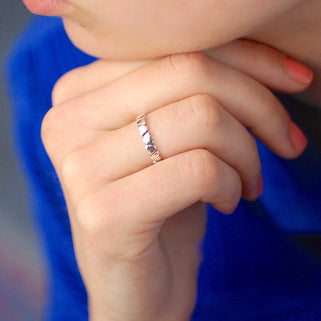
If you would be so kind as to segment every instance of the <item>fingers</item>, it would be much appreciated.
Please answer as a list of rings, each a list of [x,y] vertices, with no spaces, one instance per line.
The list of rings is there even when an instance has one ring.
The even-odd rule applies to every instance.
[[[98,60],[90,64],[77,68],[68,72],[61,77],[54,87],[52,94],[52,102],[54,106],[67,100],[84,94],[105,85],[121,76],[150,62],[152,60],[132,61],[125,62],[123,61],[119,62],[115,61]],[[84,80],[80,82],[76,81],[80,79]],[[93,72],[95,76],[93,77]]]
[[[199,149],[179,154],[164,160],[153,166],[148,167],[140,171],[109,184],[95,193],[83,200],[76,218],[79,224],[88,234],[99,235],[107,231],[112,234],[111,239],[117,238],[124,235],[130,235],[135,238],[144,238],[144,233],[153,233],[153,230],[157,231],[165,219],[199,201],[210,203],[223,213],[231,213],[238,204],[241,193],[241,183],[238,175],[233,169],[206,150]],[[143,243],[146,247],[146,238]]]
[[[149,132],[163,159],[166,159],[187,151],[201,148],[206,149],[231,166],[240,176],[242,183],[242,195],[248,199],[254,199],[258,197],[258,188],[261,177],[261,168],[255,140],[242,125],[221,107],[210,95],[197,95],[159,109],[146,116]],[[101,184],[114,181],[138,171],[151,165],[151,160],[142,142],[142,138],[138,133],[137,123],[133,122],[127,126],[101,136],[87,147],[76,151],[65,163],[64,169],[65,177],[69,175],[68,182],[78,181],[81,176],[87,190],[80,189],[76,199],[80,200],[84,195]],[[87,158],[86,155],[93,155]]]
[[[101,72],[96,80],[83,86],[88,92],[79,96],[75,90],[72,94],[78,96],[56,106],[47,115],[42,126],[44,142],[65,188],[70,191],[71,198],[81,200],[83,195],[87,195],[108,183],[120,181],[149,167],[150,160],[144,150],[134,122],[138,114],[147,113],[153,136],[165,161],[195,150],[206,150],[217,163],[226,165],[215,166],[226,172],[226,168],[236,176],[244,196],[250,199],[256,198],[260,184],[260,165],[254,140],[244,128],[244,125],[274,151],[284,157],[295,157],[304,149],[306,142],[301,132],[292,122],[280,103],[263,85],[235,69],[227,66],[201,53],[174,55],[145,64],[136,70],[133,64],[125,66],[122,71],[132,68],[130,72],[94,90],[98,83],[107,79]],[[226,208],[231,208],[231,201],[223,201],[219,199],[216,208],[228,211],[222,204],[229,204]],[[88,183],[80,183],[77,177],[88,178]],[[112,77],[119,75],[115,69]],[[115,162],[115,152],[119,161]]]
[[[220,104],[231,114],[248,128],[271,149],[282,157],[290,158],[298,156],[302,151],[292,140],[294,136],[290,118],[280,103],[269,90],[256,81],[240,72],[215,61],[205,55],[197,53],[190,54],[179,54],[155,61],[129,73],[106,85],[92,92],[74,99],[68,105],[68,110],[64,116],[68,117],[69,111],[71,122],[83,124],[83,130],[87,128],[98,130],[110,130],[122,127],[135,120],[136,116],[142,113],[149,113],[161,107],[169,104],[200,93],[206,93],[215,97]],[[75,114],[81,120],[74,122]]]
[[[293,93],[302,91],[311,83],[313,76],[312,71],[303,65],[291,60],[290,63],[287,57],[279,51],[269,46],[253,41],[243,39],[239,39],[222,46],[204,51],[206,55],[231,67],[239,70],[250,76],[272,89],[289,93]],[[129,72],[153,61],[154,60],[130,61],[114,61],[98,60],[93,63],[73,70],[62,76],[55,86],[52,95],[53,105],[56,105],[66,100],[80,95],[105,85],[123,75]],[[93,69],[96,77],[91,77]],[[84,81],[74,81],[81,79]]]
[[[294,93],[302,91],[308,87],[312,80],[313,74],[311,70],[303,65],[289,59],[279,51],[269,46],[257,42],[241,39],[219,47],[207,50],[204,53],[217,60],[243,72],[274,90],[290,93]]]

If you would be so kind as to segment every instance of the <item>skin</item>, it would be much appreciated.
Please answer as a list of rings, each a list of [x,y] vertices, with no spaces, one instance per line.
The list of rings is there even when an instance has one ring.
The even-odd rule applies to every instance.
[[[199,247],[206,229],[206,209],[203,202],[209,202],[222,213],[231,213],[237,205],[242,194],[249,199],[254,199],[262,193],[259,159],[253,137],[244,129],[243,123],[281,156],[291,158],[298,156],[305,149],[306,142],[279,103],[261,83],[272,83],[275,88],[292,92],[302,91],[308,84],[296,82],[282,66],[283,56],[265,46],[254,70],[249,67],[248,60],[254,44],[235,44],[209,52],[210,57],[200,54],[171,56],[145,64],[107,62],[102,60],[67,74],[58,82],[53,93],[54,106],[45,117],[42,127],[42,139],[56,170],[65,194],[70,218],[78,264],[88,292],[90,317],[91,321],[110,320],[144,320],[189,321],[195,302],[197,274],[200,262]],[[143,112],[148,113],[148,123],[164,160],[153,166],[137,132],[134,116]],[[225,64],[211,57],[225,56]],[[242,72],[227,65],[237,65]],[[231,86],[235,89],[231,96]]]
[[[160,57],[170,54],[203,50],[223,44],[238,38],[245,38],[268,44],[293,58],[306,64],[315,72],[315,79],[310,89],[298,97],[302,100],[316,106],[320,106],[321,66],[320,56],[321,44],[319,40],[321,35],[321,4],[319,0],[284,0],[280,1],[258,0],[229,1],[219,0],[214,1],[208,0],[178,1],[166,0],[159,2],[141,0],[137,1],[129,0],[112,1],[108,0],[24,0],[31,11],[38,14],[53,15],[59,15],[63,17],[67,33],[76,46],[87,53],[100,58],[114,60],[139,60]],[[225,23],[230,21],[234,23]]]
[[[103,0],[86,1],[82,0],[72,0],[69,10],[64,19],[65,28],[69,36],[76,46],[90,54],[104,59],[119,60],[133,60],[159,57],[175,53],[197,51],[215,47],[238,38],[246,38],[268,44],[295,59],[304,63],[314,70],[316,75],[313,85],[307,92],[299,97],[304,101],[319,107],[321,96],[319,89],[321,85],[321,61],[320,57],[321,47],[321,3],[317,0],[294,0],[272,1],[266,0],[220,1],[175,1],[167,0],[156,4],[152,1],[143,1],[140,5],[135,1],[124,0],[115,2]],[[233,24],[225,23],[233,20]]]
[[[64,19],[66,29],[70,37],[78,47],[96,56],[115,60],[120,59],[129,60],[133,59],[152,58],[167,55],[172,53],[197,51],[216,46],[244,36],[278,15],[287,12],[301,2],[297,0],[275,1],[262,0],[258,2],[254,0],[232,1],[210,1],[206,0],[198,1],[174,1],[168,0],[157,2],[140,0],[136,1],[124,0],[118,1],[94,0],[96,1],[72,0],[73,8]],[[246,8],[256,8],[252,11],[244,10]],[[225,23],[233,20],[233,24]]]
[[[155,3],[151,1],[63,0],[50,1],[26,0],[27,6],[36,13],[62,15],[69,36],[79,48],[102,59],[90,65],[72,71],[61,78],[53,90],[53,107],[45,117],[42,127],[42,139],[59,177],[67,203],[78,264],[88,292],[91,321],[143,320],[188,321],[195,304],[198,268],[200,263],[199,246],[205,232],[206,218],[204,202],[208,202],[223,213],[232,213],[242,196],[254,201],[263,191],[259,157],[252,135],[259,137],[269,148],[282,157],[293,158],[301,154],[308,142],[267,87],[290,93],[301,92],[311,84],[312,76],[304,66],[298,67],[306,76],[305,81],[296,79],[286,67],[283,54],[265,45],[244,40],[234,40],[242,37],[283,48],[287,55],[301,58],[314,68],[317,78],[309,94],[300,98],[317,101],[318,61],[314,52],[292,45],[299,34],[299,43],[307,42],[307,46],[317,50],[319,45],[309,33],[319,30],[317,22],[293,35],[295,17],[309,17],[320,8],[318,1],[285,0],[281,1],[254,0],[214,1],[164,1]],[[135,117],[142,113],[148,114],[148,123],[164,160],[153,166],[137,132]]]

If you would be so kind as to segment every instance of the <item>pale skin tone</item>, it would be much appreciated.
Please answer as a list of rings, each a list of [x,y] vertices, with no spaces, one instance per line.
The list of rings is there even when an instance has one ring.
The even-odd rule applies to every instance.
[[[320,88],[320,41],[315,40],[321,29],[321,19],[305,19],[321,11],[319,1],[286,0],[282,1],[255,0],[213,1],[151,1],[71,0],[70,2],[58,1],[54,9],[36,1],[29,1],[29,7],[38,14],[62,14],[69,37],[82,49],[103,59],[89,66],[72,71],[59,81],[53,92],[53,107],[45,117],[42,129],[42,138],[62,184],[69,212],[78,264],[88,292],[91,321],[146,320],[184,321],[189,319],[194,307],[196,294],[196,278],[200,262],[199,245],[204,235],[206,222],[204,202],[209,202],[222,213],[231,213],[237,205],[241,196],[251,200],[259,196],[262,190],[259,158],[252,134],[258,137],[273,151],[284,158],[296,158],[305,148],[306,140],[267,87],[290,93],[303,92],[310,84],[313,76],[305,67],[296,65],[296,78],[285,63],[284,55],[267,46],[243,40],[230,41],[243,37],[272,45],[292,57],[307,63],[315,73],[315,80],[308,94],[302,93],[300,98],[318,105]],[[138,133],[134,117],[145,112],[155,141],[164,160],[153,166]],[[299,13],[307,27],[299,29],[294,22]],[[171,54],[199,51],[189,54]]]

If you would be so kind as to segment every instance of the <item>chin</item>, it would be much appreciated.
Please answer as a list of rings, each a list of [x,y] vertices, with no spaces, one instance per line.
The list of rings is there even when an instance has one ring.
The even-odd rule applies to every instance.
[[[64,25],[67,35],[75,46],[82,51],[92,56],[102,59],[117,61],[127,61],[153,59],[158,58],[177,53],[199,51],[207,49],[212,46],[208,44],[199,45],[201,44],[190,43],[187,41],[177,42],[179,41],[166,42],[156,41],[140,41],[137,39],[120,39],[121,37],[111,39],[105,35],[97,35],[93,33],[85,27],[67,18],[63,18]]]
[[[113,41],[107,37],[102,36],[98,36],[89,31],[86,27],[82,26],[75,22],[67,18],[63,19],[65,30],[72,43],[80,50],[92,56],[102,59],[118,61],[125,60],[137,60],[155,58],[163,55],[156,50],[152,51],[144,46],[133,46],[128,42]]]

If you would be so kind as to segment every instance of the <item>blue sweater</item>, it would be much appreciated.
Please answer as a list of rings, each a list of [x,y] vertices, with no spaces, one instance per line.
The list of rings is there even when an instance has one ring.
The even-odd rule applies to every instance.
[[[203,246],[204,260],[200,269],[197,302],[192,319],[194,321],[282,321],[314,321],[321,320],[321,262],[310,252],[291,241],[290,234],[321,234],[321,155],[310,145],[304,155],[293,161],[280,159],[259,143],[259,147],[265,181],[264,195],[256,202],[242,201],[233,215],[225,216],[208,206],[208,227]],[[75,259],[67,211],[62,192],[57,177],[40,139],[40,129],[42,118],[51,106],[50,96],[54,84],[60,76],[71,69],[91,62],[95,60],[76,49],[66,37],[60,18],[36,18],[23,33],[11,53],[7,64],[8,85],[12,99],[13,125],[17,151],[29,182],[34,218],[38,225],[43,246],[47,255],[50,292],[46,309],[46,320],[55,321],[73,320],[83,321],[88,319],[86,292]]]

